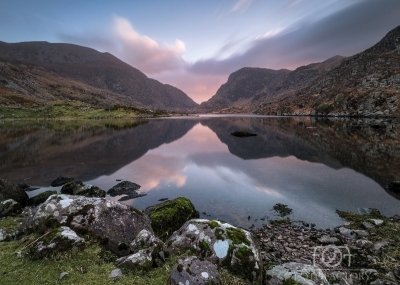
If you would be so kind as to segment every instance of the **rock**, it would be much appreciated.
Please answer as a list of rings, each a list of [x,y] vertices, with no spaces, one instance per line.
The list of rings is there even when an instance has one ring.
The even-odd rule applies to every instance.
[[[117,266],[135,271],[136,270],[146,270],[144,271],[151,269],[153,266],[153,259],[152,257],[154,248],[151,248],[147,249],[142,249],[133,254],[119,258],[118,258],[116,262]]]
[[[365,229],[370,229],[374,227],[374,225],[367,221],[364,221],[362,224]]]
[[[68,273],[66,272],[62,272],[61,274],[60,272],[59,280],[60,280],[66,277],[67,275],[68,277]]]
[[[376,226],[381,226],[384,222],[383,220],[379,219],[370,219],[369,221]]]
[[[367,248],[368,249],[373,247],[373,243],[367,240],[361,239],[357,240],[356,243],[357,247],[363,248]]]
[[[335,237],[331,237],[327,235],[324,235],[317,240],[323,244],[337,244],[339,241],[339,239]]]
[[[12,238],[12,236],[4,230],[2,229],[0,229],[0,242],[5,241],[10,241]]]
[[[400,181],[394,181],[390,183],[389,183],[387,187],[389,191],[390,190],[396,192],[400,192]]]
[[[164,245],[162,241],[156,237],[148,230],[144,229],[145,230],[140,231],[134,240],[130,243],[130,248],[133,254],[118,259],[117,262],[118,266],[126,268],[133,270],[141,269],[142,270],[147,270],[153,267],[160,266],[165,260],[163,248]]]
[[[144,210],[144,213],[148,215],[151,221],[151,224],[155,234],[158,237],[162,240],[166,240],[173,232],[177,230],[186,222],[191,219],[199,218],[199,214],[189,199],[182,197],[178,197],[178,198],[168,201],[163,202],[149,207]]]
[[[244,131],[236,131],[230,134],[233,136],[240,137],[246,137],[257,136],[257,134],[251,133]]]
[[[111,278],[115,278],[120,277],[123,275],[121,270],[119,269],[115,269],[111,271],[110,276]]]
[[[39,187],[32,187],[28,185],[25,183],[17,183],[19,184],[15,185],[26,192],[28,192],[40,189]]]
[[[51,184],[52,187],[62,186],[63,185],[74,180],[74,178],[68,178],[60,176],[56,178]]]
[[[217,268],[217,266],[210,262],[206,260],[202,261],[195,256],[191,256],[184,259],[179,259],[178,263],[174,267],[168,279],[168,284],[175,285],[187,284],[196,285],[216,284],[221,284],[221,282]]]
[[[0,202],[11,199],[21,204],[22,208],[26,206],[29,198],[25,191],[14,185],[10,183],[5,180],[0,178]]]
[[[345,236],[346,237],[352,238],[356,238],[358,236],[364,237],[369,236],[369,235],[368,231],[362,230],[354,230],[348,229],[344,227],[339,227],[338,229],[339,233]]]
[[[57,191],[55,190],[51,191],[47,191],[39,194],[35,196],[30,198],[28,201],[27,205],[30,206],[36,206],[46,201],[48,197],[49,197],[52,195],[57,194]]]
[[[101,239],[104,245],[117,255],[122,256],[129,254],[129,245],[133,238],[137,236],[140,231],[144,229],[151,231],[150,221],[148,217],[138,210],[130,206],[121,204],[117,202],[109,201],[104,198],[92,198],[88,197],[59,194],[50,196],[45,202],[38,207],[32,210],[28,217],[22,224],[19,230],[19,233],[33,230],[44,233],[49,228],[53,228],[58,225],[68,226],[79,233],[87,234]]]
[[[0,202],[0,217],[14,216],[19,214],[23,211],[22,210],[21,204],[11,199],[7,200]]]
[[[62,187],[61,192],[61,193],[66,194],[83,196],[88,197],[99,197],[101,198],[106,196],[106,192],[98,187],[88,184],[84,185],[81,181],[73,181],[67,183]]]
[[[50,232],[44,235],[38,240],[30,247],[28,252],[31,258],[34,260],[40,259],[51,254],[63,251],[69,250],[73,248],[80,248],[84,246],[85,240],[77,235],[75,232],[68,227],[63,226],[52,230]]]
[[[80,181],[72,181],[63,185],[63,186],[60,191],[60,193],[65,194],[74,195],[74,190],[78,188],[79,187],[83,186],[83,183]]]
[[[383,247],[389,244],[389,241],[385,240],[381,241],[378,241],[374,243],[373,248],[376,251],[378,251]]]
[[[324,284],[328,285],[329,283],[325,275],[321,269],[314,266],[301,263],[293,262],[285,263],[281,265],[275,266],[271,269],[266,271],[266,274],[272,277],[275,277],[283,281],[284,280],[291,279],[301,284],[306,285]],[[311,278],[306,278],[309,276]]]
[[[253,235],[249,232],[226,223],[201,219],[194,219],[187,222],[166,241],[166,246],[165,251],[172,253],[179,252],[180,250],[187,249],[191,250],[203,258],[210,261],[215,264],[220,264],[228,269],[233,274],[251,281],[255,284],[261,284],[262,276],[262,264],[260,251],[258,242]]]
[[[122,181],[108,190],[107,193],[108,194],[113,197],[121,195],[127,195],[134,194],[132,193],[139,189],[140,189],[141,186],[135,183],[128,181]]]

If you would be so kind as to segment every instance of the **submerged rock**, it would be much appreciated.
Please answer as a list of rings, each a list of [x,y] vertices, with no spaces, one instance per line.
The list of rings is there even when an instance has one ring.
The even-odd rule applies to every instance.
[[[40,189],[39,187],[34,187],[30,186],[25,183],[18,183],[16,186],[25,191],[28,192]]]
[[[129,254],[129,245],[132,240],[141,230],[145,229],[151,232],[150,219],[138,210],[130,206],[121,204],[117,202],[109,201],[104,198],[93,198],[60,194],[51,196],[41,205],[30,212],[27,219],[21,225],[19,232],[24,232],[34,230],[37,232],[44,232],[59,225],[63,226],[67,226],[79,233],[84,233],[101,239],[102,243],[114,253],[119,256]]]
[[[162,240],[166,240],[173,232],[177,230],[186,222],[191,219],[199,218],[199,214],[189,199],[182,197],[178,197],[178,198],[168,201],[163,202],[149,207],[144,210],[144,213],[148,215],[151,221],[151,224],[156,236]]]
[[[31,258],[34,260],[40,259],[58,252],[64,251],[76,248],[80,248],[84,246],[85,240],[77,235],[75,232],[68,227],[62,226],[62,227],[54,229],[47,234],[44,235],[38,240],[30,247],[28,252]]]
[[[271,269],[266,271],[267,276],[274,277],[282,281],[291,279],[298,283],[284,283],[287,284],[317,285],[328,285],[329,283],[325,275],[321,269],[314,266],[301,263],[293,262],[289,262],[291,263],[286,263],[281,265],[275,266]],[[267,282],[268,285],[273,283]]]
[[[219,264],[225,267],[233,274],[246,279],[256,284],[261,284],[263,266],[261,259],[259,245],[257,239],[249,232],[226,223],[201,219],[194,219],[187,222],[166,241],[166,246],[165,250],[170,253],[175,253],[187,248],[201,257],[214,263]]]
[[[11,199],[21,204],[22,208],[26,206],[29,198],[25,191],[18,187],[13,184],[12,184],[5,180],[0,178],[0,202]]]
[[[51,191],[47,191],[39,194],[33,197],[31,197],[28,201],[28,206],[36,206],[44,202],[52,195],[57,194],[57,191],[55,190]]]
[[[51,184],[52,187],[62,186],[63,185],[74,180],[74,178],[69,178],[60,176],[56,178]]]
[[[217,266],[209,261],[205,260],[199,260],[196,256],[192,256],[184,259],[180,259],[173,269],[168,279],[168,284],[175,285],[185,284],[198,285],[214,284],[217,285],[221,284],[221,282],[217,268]]]
[[[22,208],[21,204],[11,199],[7,200],[0,202],[0,217],[14,216],[19,214],[22,212]]]
[[[128,181],[122,181],[108,190],[107,193],[108,194],[113,197],[121,195],[128,195],[137,190],[140,189],[141,186],[135,183]]]
[[[244,131],[236,131],[230,134],[233,136],[240,137],[246,137],[257,136],[257,134],[251,133]]]

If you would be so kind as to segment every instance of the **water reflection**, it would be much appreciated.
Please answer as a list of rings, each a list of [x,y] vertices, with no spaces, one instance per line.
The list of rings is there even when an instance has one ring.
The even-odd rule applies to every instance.
[[[37,128],[24,132],[15,128],[1,129],[3,138],[0,142],[0,176],[13,182],[18,182],[25,177],[33,176],[29,183],[36,185],[47,185],[58,175],[72,176],[107,190],[116,184],[116,179],[126,179],[142,185],[140,192],[149,194],[144,197],[124,202],[141,209],[158,202],[159,198],[185,196],[191,199],[200,212],[205,212],[209,218],[217,218],[245,227],[262,225],[264,218],[277,218],[271,210],[275,203],[286,203],[295,211],[292,218],[316,222],[319,227],[328,227],[342,223],[333,211],[337,209],[356,211],[361,207],[377,207],[384,213],[390,215],[396,214],[400,201],[387,194],[382,187],[389,181],[398,179],[400,151],[398,145],[397,124],[385,122],[387,128],[377,129],[370,128],[368,121],[330,120],[313,120],[309,118],[223,117],[201,117],[178,119],[161,119],[135,122],[132,126],[118,128],[105,125],[79,127],[72,129]],[[257,133],[258,137],[242,138],[232,137],[230,133],[237,130],[244,130]],[[355,123],[362,128],[351,128]],[[82,160],[85,164],[79,165]]]

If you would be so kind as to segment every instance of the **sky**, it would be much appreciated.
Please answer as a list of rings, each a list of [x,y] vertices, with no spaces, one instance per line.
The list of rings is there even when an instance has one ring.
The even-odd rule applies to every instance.
[[[243,67],[258,67],[274,69],[293,69],[310,63],[323,61],[335,55],[350,56],[362,51],[378,42],[388,32],[400,24],[400,0],[175,0],[115,0],[111,1],[97,0],[64,1],[58,0],[0,0],[0,42],[46,41],[56,43],[71,43],[93,48],[102,52],[108,52],[145,73],[147,76],[172,85],[182,90],[198,103],[208,100],[228,78],[229,74]]]

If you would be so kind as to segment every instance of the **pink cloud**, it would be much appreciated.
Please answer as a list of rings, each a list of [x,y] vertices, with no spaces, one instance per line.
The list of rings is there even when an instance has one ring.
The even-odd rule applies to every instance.
[[[182,55],[185,50],[185,43],[177,39],[173,45],[162,46],[154,40],[144,35],[139,34],[128,20],[119,16],[114,16],[114,32],[118,42],[118,55],[131,65],[148,74],[156,74],[164,71],[180,69],[185,66],[186,63],[182,56]]]

